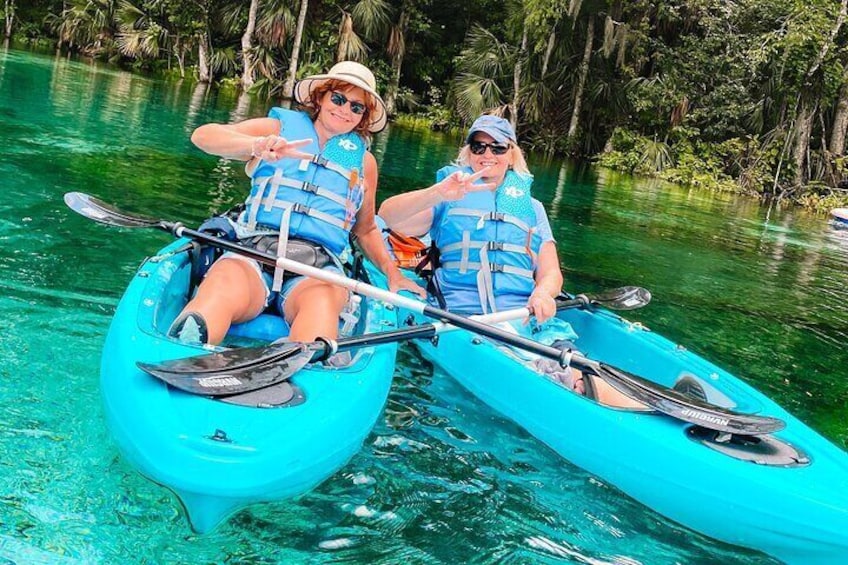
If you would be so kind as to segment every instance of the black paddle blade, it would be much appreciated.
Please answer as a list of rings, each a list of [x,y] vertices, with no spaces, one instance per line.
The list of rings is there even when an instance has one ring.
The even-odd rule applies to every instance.
[[[588,296],[591,302],[613,310],[631,310],[643,307],[649,303],[651,299],[651,293],[647,289],[636,286],[627,286],[600,292],[597,294]]]
[[[158,220],[142,216],[131,215],[105,203],[96,198],[81,192],[69,192],[64,195],[64,201],[69,208],[83,216],[97,222],[113,226],[129,228],[140,228],[161,227],[165,224]]]
[[[194,394],[217,397],[234,395],[256,390],[282,382],[290,378],[312,360],[315,352],[303,343],[297,353],[272,363],[245,367],[224,372],[209,373],[178,373],[162,370],[160,365],[137,363],[140,369],[178,389]]]
[[[226,374],[284,360],[301,352],[305,344],[292,342],[284,342],[260,347],[250,347],[236,348],[214,353],[166,361],[159,364],[146,364],[146,367],[156,371],[177,375]]]
[[[588,368],[596,375],[621,392],[671,417],[717,431],[745,435],[761,435],[781,431],[785,426],[785,422],[777,418],[738,413],[721,407],[706,403],[627,372],[601,363],[589,362],[578,367],[582,370]]]

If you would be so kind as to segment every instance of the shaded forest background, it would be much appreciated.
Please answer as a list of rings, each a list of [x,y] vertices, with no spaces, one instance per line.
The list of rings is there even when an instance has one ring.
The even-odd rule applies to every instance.
[[[186,79],[218,82],[273,97],[289,98],[296,78],[323,71],[343,58],[362,61],[374,70],[392,116],[399,122],[422,122],[434,128],[462,127],[483,111],[502,114],[516,125],[525,147],[541,152],[593,158],[607,167],[684,183],[794,201],[821,210],[848,203],[848,164],[844,155],[848,122],[848,0],[503,0],[2,0],[5,38]]]

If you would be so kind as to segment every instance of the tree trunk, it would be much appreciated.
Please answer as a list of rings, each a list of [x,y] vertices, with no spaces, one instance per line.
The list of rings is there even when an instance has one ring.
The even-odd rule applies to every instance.
[[[392,28],[388,49],[391,56],[392,73],[390,82],[387,88],[385,100],[387,113],[390,116],[394,115],[401,74],[402,65],[406,50],[405,43],[405,35],[407,30],[409,19],[409,14],[404,8],[399,17],[398,24]]]
[[[198,66],[199,82],[209,82],[211,78],[210,68],[209,53],[208,34],[204,31],[200,36],[198,44]]]
[[[813,122],[814,113],[814,108],[810,108],[809,104],[806,100],[802,100],[800,110],[796,120],[796,133],[795,146],[793,152],[793,158],[795,165],[795,172],[794,187],[802,187],[805,183],[807,179],[805,166]]]
[[[551,30],[546,47],[541,72],[541,78],[544,79],[548,69],[550,60],[555,46],[556,40],[556,23],[552,26]]]
[[[578,82],[575,91],[573,109],[567,136],[568,141],[572,141],[578,131],[579,119],[582,102],[592,51],[592,47],[594,39],[594,17],[590,14],[587,30],[587,34],[583,57],[579,69]]]
[[[249,9],[247,26],[241,40],[243,67],[243,72],[241,81],[243,89],[247,90],[252,87],[255,81],[254,76],[254,70],[255,64],[252,41],[255,29],[257,13],[259,5],[259,0],[251,0]]]
[[[831,137],[829,145],[830,152],[835,156],[840,156],[844,153],[845,147],[846,130],[848,130],[848,76],[846,76],[839,93],[839,97],[833,121]]]
[[[11,37],[14,18],[15,7],[14,0],[5,0],[5,36],[7,39]]]
[[[517,125],[518,113],[518,108],[520,96],[521,75],[523,59],[527,50],[528,35],[527,20],[525,17],[520,49],[516,61],[513,78],[513,99],[510,108],[510,122],[514,129]]]
[[[839,13],[827,41],[823,44],[819,53],[815,61],[806,74],[808,80],[816,72],[824,60],[828,52],[831,47],[836,47],[836,39],[840,29],[848,15],[848,0],[841,0],[841,4]]]
[[[294,87],[298,65],[300,49],[305,21],[308,9],[308,0],[301,0],[296,30],[293,42],[292,53],[290,60],[289,68],[286,81],[284,87],[283,94],[284,98],[291,100],[293,96]]]

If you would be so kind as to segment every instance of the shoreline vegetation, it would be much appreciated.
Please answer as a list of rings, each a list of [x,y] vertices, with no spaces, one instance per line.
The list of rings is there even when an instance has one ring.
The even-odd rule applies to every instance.
[[[359,60],[374,69],[393,120],[400,125],[445,130],[460,129],[485,110],[504,116],[516,126],[525,146],[534,152],[586,159],[613,170],[689,185],[793,203],[821,212],[848,204],[848,162],[844,153],[848,123],[848,0],[679,0],[675,1],[623,0],[357,0],[2,0],[5,41],[115,63],[126,69],[242,89],[261,97],[290,98],[295,78],[323,71],[339,59]]]

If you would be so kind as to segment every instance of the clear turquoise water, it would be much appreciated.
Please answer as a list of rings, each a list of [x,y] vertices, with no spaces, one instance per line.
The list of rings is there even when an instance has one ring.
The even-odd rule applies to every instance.
[[[0,563],[289,563],[293,562],[432,563],[771,563],[768,557],[710,540],[668,521],[564,460],[474,399],[451,380],[418,361],[410,348],[403,349],[385,415],[357,456],[330,480],[297,501],[259,506],[242,512],[211,536],[192,535],[173,496],[135,473],[120,457],[106,429],[98,391],[98,368],[104,336],[121,292],[139,263],[169,240],[158,232],[108,230],[72,214],[62,203],[62,193],[78,189],[147,215],[193,223],[242,199],[246,184],[238,166],[199,153],[187,140],[197,124],[264,114],[264,105],[223,92],[158,81],[94,65],[12,50],[0,52],[0,125],[4,139],[0,175]],[[766,209],[751,201],[535,160],[536,192],[550,212],[570,290],[583,291],[637,283],[654,291],[654,303],[630,316],[744,377],[843,448],[848,444],[848,352],[848,232],[830,228],[825,218],[794,210]],[[375,139],[374,149],[381,166],[381,196],[429,184],[431,173],[454,155],[458,141],[435,134],[394,128]]]

